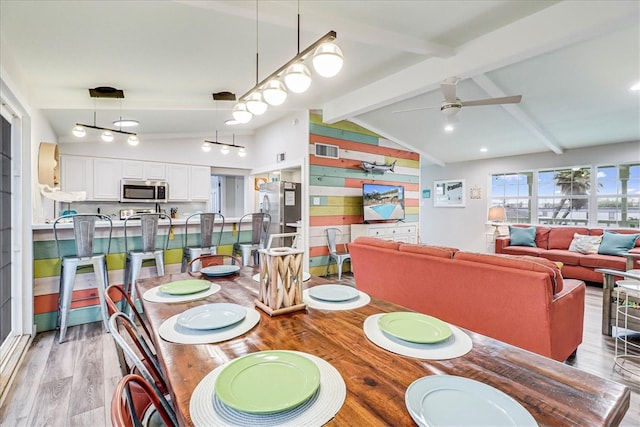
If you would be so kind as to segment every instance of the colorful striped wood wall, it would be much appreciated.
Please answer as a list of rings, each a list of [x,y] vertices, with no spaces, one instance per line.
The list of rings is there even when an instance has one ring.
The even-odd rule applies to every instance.
[[[349,243],[350,239],[350,224],[363,224],[362,183],[373,183],[403,185],[405,189],[405,200],[406,222],[419,222],[419,179],[420,169],[419,154],[408,150],[362,127],[346,121],[330,125],[323,123],[320,115],[310,113],[309,158],[309,270],[312,275],[323,275],[329,260],[329,253],[326,245],[325,232],[326,227],[338,227],[342,233],[341,242]],[[360,166],[362,161],[374,162],[387,164],[396,161],[395,172],[382,175],[367,173]],[[315,156],[314,143],[334,145],[339,147],[339,159],[332,159]],[[337,272],[336,264],[331,263],[330,272]],[[344,270],[348,271],[349,265],[345,263]]]

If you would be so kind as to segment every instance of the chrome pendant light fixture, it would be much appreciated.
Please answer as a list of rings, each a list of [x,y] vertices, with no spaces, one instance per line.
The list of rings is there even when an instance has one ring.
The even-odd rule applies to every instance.
[[[212,144],[221,146],[220,150],[221,154],[226,155],[230,152],[230,148],[237,148],[238,150],[237,154],[241,157],[245,157],[247,153],[245,147],[240,145],[235,145],[235,134],[232,135],[233,139],[231,144],[223,142],[218,141],[217,134],[216,130],[216,137],[214,141],[209,140],[205,140],[202,146],[202,150],[208,153],[211,149]]]
[[[304,93],[312,83],[312,74],[305,61],[311,59],[314,71],[322,77],[329,78],[336,76],[341,70],[344,62],[342,51],[334,42],[337,36],[336,31],[330,31],[304,50],[300,52],[300,4],[298,0],[297,29],[297,55],[258,83],[258,65],[259,53],[257,48],[256,57],[256,85],[240,97],[233,109],[233,118],[240,123],[248,123],[254,115],[264,114],[269,105],[276,106],[283,104],[287,98],[287,90],[294,93]],[[258,47],[258,6],[256,1],[256,47]]]
[[[122,116],[119,120],[114,122],[114,124],[118,123],[120,125],[120,129],[107,128],[96,125],[96,113],[95,101],[94,103],[93,125],[80,123],[76,123],[72,130],[72,134],[79,138],[85,137],[87,133],[86,129],[102,130],[101,139],[106,142],[112,142],[114,139],[114,133],[128,135],[128,143],[133,146],[139,145],[139,139],[136,132],[122,131],[121,126],[134,126],[138,124],[138,122],[134,120],[122,120]],[[124,91],[112,87],[102,86],[91,89],[89,89],[90,97],[94,98],[111,98],[124,99]]]

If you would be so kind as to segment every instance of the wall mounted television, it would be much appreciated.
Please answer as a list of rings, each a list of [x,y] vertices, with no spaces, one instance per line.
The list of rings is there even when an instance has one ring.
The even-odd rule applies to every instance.
[[[363,183],[363,210],[365,223],[375,221],[389,221],[393,220],[400,221],[405,219],[404,192],[404,187],[395,185],[375,184]]]

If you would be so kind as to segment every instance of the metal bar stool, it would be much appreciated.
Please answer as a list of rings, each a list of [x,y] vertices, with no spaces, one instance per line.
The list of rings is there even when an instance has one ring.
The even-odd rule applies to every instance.
[[[325,229],[327,242],[327,247],[329,251],[329,257],[325,272],[325,277],[328,273],[332,260],[335,260],[338,270],[338,280],[341,280],[343,265],[344,261],[350,261],[351,256],[348,251],[346,244],[344,242],[338,243],[342,236],[340,229],[334,227]]]
[[[58,306],[57,326],[60,330],[59,343],[63,342],[66,335],[68,317],[72,300],[72,296],[77,269],[84,267],[92,266],[94,271],[104,326],[108,332],[108,315],[104,293],[109,284],[106,260],[106,254],[109,254],[113,227],[110,217],[98,214],[75,214],[61,216],[54,221],[53,228],[58,256],[61,260],[60,283]],[[75,252],[64,255],[61,246],[61,242],[57,235],[60,224],[69,220],[73,222]],[[94,236],[96,220],[108,221],[109,234],[106,251],[96,253]]]
[[[191,215],[186,219],[185,226],[183,253],[181,272],[187,272],[187,264],[196,258],[202,255],[206,255],[217,254],[217,249],[221,242],[225,221],[224,216],[219,213],[196,213]],[[189,246],[188,230],[190,219],[200,216],[200,244]],[[197,262],[191,265],[191,271],[200,271],[200,263]],[[220,225],[219,231],[216,238],[215,230],[216,224]]]
[[[271,221],[271,216],[267,213],[253,213],[242,216],[238,224],[238,233],[237,241],[233,247],[233,255],[241,255],[243,265],[249,265],[252,254],[254,258],[254,265],[259,264],[259,254],[258,250],[265,248],[268,240]],[[241,241],[242,235],[243,223],[245,227],[250,223],[252,228],[250,241]]]
[[[169,237],[169,232],[166,234],[163,246],[159,249],[157,244],[158,232],[158,224],[160,219],[169,219],[169,231],[172,225],[171,217],[163,213],[147,213],[129,216],[124,222],[124,232],[126,259],[125,266],[124,289],[134,302],[136,301],[136,293],[135,282],[139,276],[143,261],[153,259],[159,276],[164,276],[164,254],[168,247]],[[130,221],[135,221],[137,227],[138,221],[141,228],[141,249],[130,249],[129,240],[130,228],[134,226]]]

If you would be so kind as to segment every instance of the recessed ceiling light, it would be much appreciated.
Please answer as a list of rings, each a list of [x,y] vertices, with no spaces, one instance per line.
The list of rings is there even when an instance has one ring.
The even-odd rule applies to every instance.
[[[134,127],[139,125],[139,123],[137,120],[129,119],[120,119],[113,122],[114,127],[115,126],[124,127]]]
[[[640,82],[638,82],[636,83],[630,87],[630,90],[633,91],[640,91]]]
[[[455,127],[451,124],[447,124],[444,126],[444,130],[449,133],[453,132],[454,128]]]
[[[480,152],[488,152],[488,149],[486,147],[482,147],[481,149],[480,147]]]

